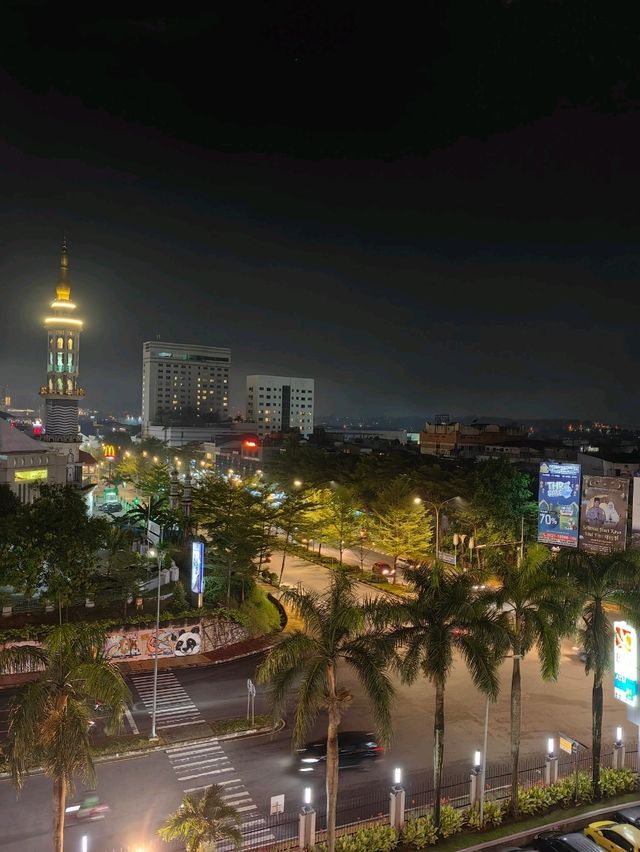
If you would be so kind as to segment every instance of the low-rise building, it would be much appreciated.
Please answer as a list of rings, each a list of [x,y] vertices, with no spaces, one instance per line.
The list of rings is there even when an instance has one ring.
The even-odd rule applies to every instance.
[[[23,503],[31,503],[37,494],[37,488],[40,484],[65,485],[68,481],[68,461],[65,455],[55,450],[51,446],[30,437],[10,424],[7,420],[0,418],[0,484],[7,484]]]
[[[455,458],[475,458],[479,455],[489,446],[504,446],[521,440],[526,433],[519,425],[513,424],[504,425],[474,421],[468,425],[460,422],[448,423],[425,423],[425,429],[420,432],[420,448],[421,454]]]

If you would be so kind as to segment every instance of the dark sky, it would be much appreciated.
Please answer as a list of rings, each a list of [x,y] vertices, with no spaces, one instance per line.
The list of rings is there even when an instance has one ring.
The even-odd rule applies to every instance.
[[[317,413],[416,415],[442,412],[523,417],[582,417],[637,423],[640,174],[640,4],[579,0],[446,0],[414,6],[307,2],[281,2],[212,4],[214,11],[201,13],[197,4],[135,4],[135,19],[90,7],[72,14],[56,4],[7,3],[0,40],[1,256],[0,385],[10,384],[16,404],[33,404],[45,369],[45,338],[41,323],[56,282],[59,244],[64,230],[70,242],[72,291],[86,320],[80,368],[90,407],[139,411],[142,341],[156,338],[233,347],[232,408],[241,409],[247,372],[311,376],[317,381]]]

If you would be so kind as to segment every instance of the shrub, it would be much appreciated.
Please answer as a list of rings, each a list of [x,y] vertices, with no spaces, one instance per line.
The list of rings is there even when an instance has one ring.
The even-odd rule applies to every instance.
[[[254,587],[240,608],[240,613],[244,618],[247,629],[252,637],[265,635],[280,629],[280,615],[277,609],[268,599],[265,593],[259,587]]]
[[[447,838],[461,832],[463,825],[463,813],[452,806],[447,804],[441,805],[440,824],[439,833],[442,838]]]
[[[529,788],[518,788],[518,806],[520,814],[527,816],[535,815],[545,811],[554,803],[552,787],[533,786]]]
[[[484,804],[483,813],[483,823],[480,822],[480,808],[478,802],[471,808],[466,810],[462,817],[464,824],[475,830],[479,830],[498,827],[502,824],[504,816],[504,811],[502,803],[491,800],[486,800]]]
[[[403,828],[401,837],[404,844],[410,845],[418,849],[424,849],[437,843],[438,835],[434,825],[432,817],[430,815],[413,819],[407,821]]]
[[[608,769],[606,768],[601,770],[600,782],[603,796],[608,797],[619,795],[623,793],[635,791],[638,786],[638,776],[630,769],[624,768],[620,770]]]
[[[181,581],[177,581],[174,587],[170,605],[171,610],[180,612],[187,608],[188,604],[185,590]]]
[[[375,827],[361,829],[352,834],[337,838],[336,845],[336,852],[391,852],[396,848],[398,840],[396,831],[388,826],[373,826]],[[313,847],[314,852],[326,852],[326,844],[322,843]]]

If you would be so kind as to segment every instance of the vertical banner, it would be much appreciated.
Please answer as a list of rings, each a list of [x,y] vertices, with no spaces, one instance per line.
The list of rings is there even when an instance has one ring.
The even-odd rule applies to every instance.
[[[577,464],[544,461],[540,463],[539,488],[538,541],[550,545],[577,548],[579,523],[581,466]]]
[[[633,483],[632,521],[631,542],[631,547],[633,548],[640,549],[640,476],[634,476]]]
[[[629,479],[620,477],[584,476],[582,484],[581,515],[580,520],[580,549],[594,553],[607,553],[613,551],[626,549],[626,530],[628,511]]]
[[[637,633],[635,629],[625,621],[614,621],[614,697],[633,708],[637,705],[638,693],[638,666]]]
[[[203,593],[204,575],[204,543],[193,541],[192,546],[191,584],[191,590],[194,594],[199,595]]]

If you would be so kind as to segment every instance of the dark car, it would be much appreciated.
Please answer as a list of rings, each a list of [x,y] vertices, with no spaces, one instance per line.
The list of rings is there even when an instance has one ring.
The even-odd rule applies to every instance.
[[[602,852],[601,848],[594,842],[588,838],[581,832],[564,833],[560,832],[543,832],[536,837],[533,843],[534,847],[541,852]]]
[[[372,570],[372,574],[392,578],[396,575],[396,570],[390,564],[380,561],[373,563]]]
[[[640,828],[640,807],[636,806],[636,807],[623,808],[615,812],[612,817],[613,820],[620,823],[627,823]]]
[[[378,744],[375,733],[360,731],[346,731],[339,733],[338,739],[339,759],[339,769],[358,767],[365,769],[371,768],[374,761],[383,756],[384,748]],[[326,738],[308,743],[302,748],[298,750],[297,761],[297,767],[299,771],[309,773],[325,767],[327,744]]]

